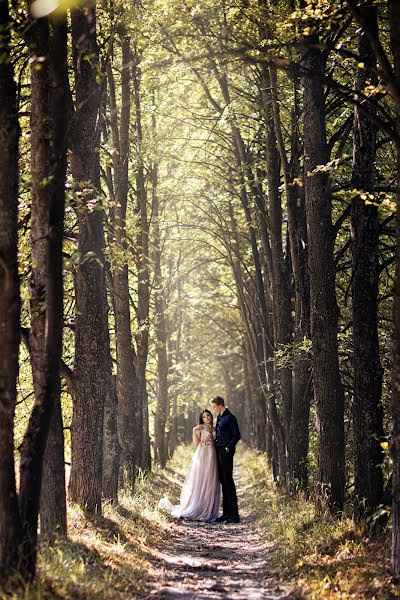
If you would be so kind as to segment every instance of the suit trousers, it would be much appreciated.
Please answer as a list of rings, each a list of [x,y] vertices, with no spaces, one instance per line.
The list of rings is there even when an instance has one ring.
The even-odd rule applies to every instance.
[[[233,458],[234,452],[227,453],[225,449],[226,448],[217,446],[216,448],[218,465],[218,473],[220,482],[222,487],[223,505],[223,515],[232,518],[239,518],[236,489],[233,477]]]

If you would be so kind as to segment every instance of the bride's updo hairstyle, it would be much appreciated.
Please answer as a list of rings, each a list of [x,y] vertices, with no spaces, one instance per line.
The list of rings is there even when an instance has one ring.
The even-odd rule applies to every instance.
[[[210,410],[206,409],[205,409],[200,413],[199,418],[199,425],[203,425],[204,424],[203,420],[203,416],[206,412],[211,418],[211,422],[213,423],[213,416]]]

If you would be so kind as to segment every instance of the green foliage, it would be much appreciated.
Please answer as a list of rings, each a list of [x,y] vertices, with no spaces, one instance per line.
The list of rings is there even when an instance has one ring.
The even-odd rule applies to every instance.
[[[123,25],[140,60],[142,139],[139,143],[135,128],[135,110],[131,111],[129,172],[130,194],[128,202],[126,247],[115,244],[115,233],[110,226],[115,192],[108,183],[117,175],[108,86],[104,85],[100,154],[102,178],[100,191],[87,186],[77,193],[68,176],[65,242],[65,321],[72,325],[64,331],[64,361],[72,368],[74,351],[74,301],[73,276],[80,264],[95,257],[78,253],[76,212],[102,211],[106,229],[106,269],[127,263],[129,271],[132,328],[136,336],[148,326],[150,334],[150,355],[147,369],[151,416],[154,410],[157,392],[153,297],[151,302],[149,323],[137,322],[139,223],[135,180],[140,162],[144,164],[149,216],[152,202],[152,169],[157,165],[161,239],[163,288],[167,306],[170,395],[176,399],[177,410],[187,414],[190,407],[202,405],[213,392],[239,388],[242,383],[241,343],[244,326],[239,310],[232,269],[239,260],[247,289],[252,290],[254,273],[247,225],[239,197],[239,173],[248,181],[248,174],[235,171],[230,129],[232,121],[240,128],[257,182],[266,193],[268,184],[264,164],[263,116],[260,103],[260,77],[265,60],[277,64],[279,100],[285,146],[289,149],[294,106],[293,67],[298,61],[299,34],[308,37],[318,31],[322,41],[332,41],[328,58],[327,131],[332,141],[332,157],[326,165],[319,165],[317,171],[329,172],[333,191],[333,219],[339,221],[358,191],[350,187],[352,146],[351,136],[334,138],[352,114],[354,69],[359,63],[356,53],[356,29],[343,2],[309,1],[302,10],[292,10],[288,2],[195,2],[149,0],[141,4],[118,1],[110,12],[106,4],[98,7],[99,79],[104,83],[108,64],[114,74],[117,106],[121,107],[121,48],[117,30]],[[384,137],[391,102],[380,81],[377,86],[367,85],[365,95],[376,97],[383,128],[379,136],[377,168],[378,190],[373,194],[363,194],[364,202],[378,204],[381,221],[390,220],[381,237],[381,264],[380,341],[385,380],[383,404],[387,406],[388,386],[393,243],[390,216],[394,210],[393,181],[395,162],[393,143]],[[21,161],[19,266],[22,286],[22,323],[29,328],[28,284],[30,269],[30,170],[29,123],[30,101],[26,52],[17,44],[13,50],[17,77],[20,82]],[[338,229],[335,246],[338,258],[337,292],[340,311],[340,351],[344,382],[351,389],[351,332],[349,220],[346,216]],[[310,350],[308,339],[299,344],[277,348],[274,358],[278,366],[287,366]],[[20,401],[29,393],[29,362],[21,354]],[[46,14],[53,10],[64,11],[72,2],[43,2],[39,8]],[[150,283],[153,287],[154,222],[150,217]],[[229,102],[221,93],[217,72],[226,78],[230,91]],[[110,327],[114,369],[116,364],[114,322],[110,309]],[[17,408],[17,423],[25,422],[25,399]],[[64,395],[65,414],[71,414],[71,401]],[[250,207],[252,225],[257,225],[257,211]],[[285,212],[286,192],[281,181],[282,203]],[[24,13],[18,10],[15,17],[22,23]],[[265,28],[266,38],[260,41],[260,27]],[[302,186],[302,178],[295,178],[292,183]],[[385,19],[385,9],[380,9],[380,19]],[[388,36],[382,28],[383,44]],[[237,238],[233,231],[233,221],[237,228]]]
[[[68,599],[73,598],[88,599],[97,598],[102,600],[143,597],[149,589],[147,574],[149,570],[152,550],[167,542],[166,519],[156,508],[162,489],[172,497],[176,494],[176,484],[168,480],[164,473],[155,470],[151,477],[138,477],[135,494],[131,495],[128,491],[122,492],[119,506],[105,505],[103,516],[96,516],[89,519],[77,506],[69,506],[68,514],[69,530],[68,540],[60,539],[50,545],[43,539],[39,549],[38,576],[35,584],[25,584],[16,579],[10,582],[4,593],[0,590],[0,600],[15,600],[23,598],[27,600],[46,600],[52,598]],[[185,468],[187,461],[184,451],[179,451],[181,468]]]
[[[273,573],[285,581],[293,580],[293,596],[315,600],[322,598],[380,598],[385,599],[396,597],[396,588],[390,576],[390,536],[387,530],[373,536],[347,516],[339,520],[326,513],[316,516],[313,502],[301,495],[289,499],[274,486],[264,455],[256,455],[249,451],[241,453],[241,476],[246,488],[250,510],[257,514],[257,522],[268,549],[268,556],[273,559]]]
[[[83,255],[77,249],[77,215],[99,210],[105,223],[105,248],[113,368],[116,372],[115,331],[110,273],[116,265],[128,265],[134,345],[144,329],[150,331],[150,352],[147,369],[151,431],[157,396],[157,382],[154,292],[155,217],[152,213],[152,193],[158,193],[162,279],[161,288],[165,296],[168,338],[170,418],[174,411],[187,417],[216,393],[226,394],[243,386],[242,358],[244,323],[239,307],[233,272],[240,267],[243,278],[241,284],[251,298],[254,294],[254,269],[249,238],[249,223],[259,232],[258,212],[253,205],[245,216],[240,197],[241,178],[249,187],[249,174],[235,165],[231,135],[232,123],[240,129],[254,180],[266,197],[269,185],[265,169],[265,117],[261,108],[262,68],[266,63],[278,66],[278,101],[287,156],[294,127],[302,134],[301,105],[297,68],[301,43],[318,33],[320,46],[328,49],[326,93],[327,105],[326,125],[331,151],[330,160],[315,169],[315,173],[328,173],[333,193],[333,220],[337,225],[335,241],[337,264],[337,298],[340,312],[339,333],[340,364],[346,391],[346,431],[349,449],[351,440],[352,364],[351,265],[349,208],[354,197],[377,206],[382,226],[380,241],[379,334],[384,380],[382,404],[385,410],[385,431],[389,431],[389,377],[394,245],[393,216],[395,207],[393,182],[396,172],[394,147],[391,136],[393,104],[382,82],[367,85],[362,94],[377,101],[378,117],[377,190],[373,193],[360,192],[351,185],[352,141],[350,121],[353,115],[355,67],[361,67],[357,54],[357,28],[342,1],[309,0],[303,9],[291,11],[291,3],[282,1],[217,2],[213,0],[147,0],[139,5],[118,0],[110,11],[106,2],[98,8],[98,31],[100,54],[97,79],[103,90],[102,110],[99,117],[101,178],[100,190],[85,185],[77,192],[68,175],[64,249],[64,274],[65,280],[63,361],[73,369],[75,301],[73,279],[77,269],[87,260],[99,260],[91,252]],[[315,520],[311,506],[304,498],[286,505],[271,486],[259,459],[251,458],[254,468],[248,476],[257,493],[254,505],[266,516],[261,522],[278,543],[277,566],[292,574],[308,562],[305,587],[312,589],[311,578],[316,578],[314,594],[336,593],[337,571],[316,565],[325,545],[333,547],[334,557],[347,550],[360,559],[376,549],[350,521]],[[142,140],[138,139],[135,124],[137,107],[132,111],[130,124],[129,189],[125,246],[117,245],[112,222],[116,190],[109,184],[118,180],[106,71],[109,65],[114,75],[117,107],[121,106],[122,51],[117,32],[122,24],[131,42],[131,50],[140,64]],[[20,143],[19,263],[22,303],[22,325],[29,328],[30,226],[30,82],[26,48],[22,48],[19,30],[13,33],[13,59],[19,84]],[[138,257],[142,249],[136,178],[141,164],[144,168],[150,226],[149,278],[152,291],[149,320],[139,322],[137,311],[139,282]],[[98,559],[82,557],[78,548],[61,543],[53,550],[44,550],[43,563],[65,580],[64,597],[88,571],[87,564]],[[32,380],[27,350],[21,348],[15,435],[16,450],[20,445],[32,405]],[[276,347],[273,360],[278,368],[289,366],[312,352],[310,339],[305,338],[299,343]],[[310,430],[310,473],[315,473],[317,459],[316,410],[312,407]],[[64,385],[62,399],[68,462],[72,401]],[[34,4],[42,14],[64,10],[77,2],[37,0]],[[286,252],[287,214],[285,184],[281,181],[283,217],[282,228]],[[386,8],[378,6],[383,45],[387,47]],[[155,502],[156,492],[142,480],[143,498]],[[139,510],[140,499],[123,498],[128,511]],[[97,593],[98,575],[105,572],[101,565],[89,586],[93,595]],[[220,91],[221,78],[226,79],[230,94],[228,99]],[[353,480],[350,450],[347,457],[349,486]],[[23,9],[15,9],[18,24],[24,21]],[[152,175],[156,166],[159,184],[154,191]],[[71,521],[81,528],[83,516],[74,516]],[[114,509],[109,506],[106,518],[118,518]],[[299,175],[291,183],[301,188],[304,182]],[[111,577],[109,585],[120,591],[119,583]],[[260,29],[265,29],[266,38],[260,41]],[[153,521],[152,507],[145,517]],[[51,586],[40,591],[45,598]],[[265,484],[261,492],[255,481]]]

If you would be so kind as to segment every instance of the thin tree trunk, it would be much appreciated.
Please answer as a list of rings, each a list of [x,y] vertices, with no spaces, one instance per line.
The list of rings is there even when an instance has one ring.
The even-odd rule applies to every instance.
[[[367,203],[359,196],[352,200],[351,215],[352,261],[353,358],[354,378],[353,418],[354,462],[355,476],[355,509],[359,516],[375,509],[381,501],[383,490],[383,474],[382,470],[383,452],[380,442],[383,436],[383,408],[381,404],[382,380],[383,372],[380,361],[377,318],[378,302],[379,270],[378,244],[379,240],[379,220],[377,207]],[[353,169],[351,187],[362,192],[373,192],[375,184],[375,170],[377,126],[357,104],[354,111],[353,156]],[[366,34],[362,31],[359,35],[358,50],[359,60],[364,63],[363,68],[357,67],[355,82],[356,93],[363,91],[367,83],[377,84],[375,55]],[[377,31],[376,7],[368,7],[363,11]],[[372,100],[362,103],[372,116],[376,112],[376,103]]]
[[[314,390],[316,402],[318,425],[318,444],[317,503],[326,503],[333,511],[343,509],[345,475],[344,452],[344,394],[339,369],[337,332],[338,328],[338,307],[336,301],[334,256],[334,237],[331,213],[331,196],[328,173],[314,171],[318,165],[325,165],[329,159],[326,137],[324,79],[326,57],[319,49],[308,48],[303,51],[301,64],[304,108],[303,122],[304,128],[304,161],[306,212],[307,216],[311,307],[311,334],[313,349]],[[311,39],[309,43],[318,42],[318,39]]]
[[[392,365],[391,372],[392,387],[391,398],[392,425],[391,442],[391,451],[393,459],[393,483],[392,487],[393,503],[392,548],[391,555],[393,572],[396,576],[400,576],[400,99],[396,101],[396,129],[397,173],[396,216],[396,250],[395,277],[393,305]],[[400,89],[400,3],[396,0],[388,0],[391,44],[394,60],[394,71],[397,85]]]
[[[66,498],[65,487],[64,433],[59,390],[56,400],[51,420],[44,457],[43,475],[40,499],[40,530],[41,536],[51,541],[57,536],[65,536],[67,532]]]
[[[271,274],[273,295],[273,312],[275,324],[275,340],[276,350],[288,349],[292,342],[291,296],[288,276],[283,252],[282,239],[282,209],[279,189],[280,183],[280,165],[275,124],[273,114],[271,84],[267,65],[263,68],[262,87],[262,98],[266,129],[266,167],[268,194],[268,199],[272,265],[273,270]],[[283,418],[286,440],[288,437],[291,423],[292,405],[292,367],[283,367],[276,365],[275,370],[283,407]]]
[[[102,489],[103,497],[113,503],[118,501],[118,495],[121,447],[119,442],[118,419],[118,404],[116,378],[117,377],[113,376],[113,384],[110,390],[111,396],[106,398],[104,407],[103,454],[103,470]]]
[[[121,447],[121,464],[126,481],[132,486],[134,485],[140,449],[141,425],[141,406],[138,395],[139,384],[135,364],[136,358],[132,342],[129,290],[129,278],[126,254],[127,249],[126,234],[126,216],[129,184],[128,175],[129,171],[130,123],[131,96],[130,92],[131,72],[131,61],[130,42],[127,37],[125,29],[121,28],[120,34],[122,55],[120,126],[118,124],[118,110],[115,98],[114,83],[111,65],[109,71],[111,125],[113,134],[114,156],[114,186],[115,200],[113,229],[116,247],[123,255],[118,254],[113,271],[113,288],[116,332],[118,418],[118,430]],[[112,453],[105,460],[105,465],[109,489],[111,481],[115,481],[112,469],[115,460]],[[115,490],[108,489],[107,497],[115,496]],[[111,406],[106,415],[110,417],[113,415]],[[116,426],[108,419],[107,421],[113,430]]]
[[[245,150],[244,143],[239,130],[236,125],[232,122],[232,144],[238,171],[238,176],[240,184],[240,196],[248,228],[254,264],[257,295],[257,300],[259,304],[259,318],[262,324],[263,334],[262,338],[256,336],[259,343],[254,358],[259,366],[259,380],[267,401],[272,424],[277,442],[279,458],[279,471],[281,484],[285,481],[287,470],[287,454],[285,432],[276,403],[275,380],[275,369],[271,366],[270,362],[274,349],[269,320],[269,310],[265,291],[266,287],[263,275],[255,230],[248,200],[247,192],[243,175],[243,169],[247,174],[249,181],[254,183],[251,187],[253,199],[266,222],[266,212],[259,195],[259,190],[255,188],[254,180]],[[227,82],[221,84],[226,102],[231,102],[227,88]],[[264,247],[269,246],[268,241],[264,239]],[[268,260],[272,265],[272,255]]]
[[[241,359],[242,358],[243,381],[244,385],[244,422],[241,429],[243,439],[251,448],[255,448],[255,442],[253,430],[254,424],[254,418],[253,393],[249,368],[249,359],[248,352],[246,348],[247,345],[245,339],[248,333],[244,332],[243,335]]]
[[[40,500],[40,530],[50,541],[56,535],[66,535],[67,530],[65,468],[64,445],[64,437],[60,393],[60,381],[58,381],[58,390],[55,395],[55,401],[44,458],[44,466]],[[50,51],[52,79],[51,91],[52,113],[56,129],[54,143],[56,152],[58,152],[57,194],[59,194],[63,202],[66,171],[66,140],[69,110],[68,104],[69,90],[67,56],[67,25],[64,19],[50,24]]]
[[[66,24],[57,32],[59,36],[50,50],[50,32],[48,18],[35,21],[30,40],[30,50],[34,58],[31,63],[31,131],[32,215],[31,238],[32,270],[30,283],[31,325],[29,340],[35,400],[21,448],[19,504],[23,529],[23,540],[20,559],[22,572],[33,579],[36,570],[37,530],[45,448],[54,406],[59,402],[63,319],[63,272],[62,249],[65,200],[66,152],[65,138],[67,110],[57,113],[54,101],[56,95],[67,98],[65,93],[66,45]],[[37,56],[46,57],[38,70],[35,60]]]
[[[310,407],[313,391],[311,358],[302,349],[299,353],[298,346],[310,338],[310,294],[307,243],[307,231],[305,213],[304,197],[299,189],[300,206],[296,207],[296,197],[292,206],[288,207],[288,215],[294,210],[295,232],[290,238],[290,243],[296,243],[299,269],[299,280],[295,279],[295,319],[294,336],[295,352],[293,370],[293,396],[292,413],[288,444],[289,448],[289,457],[291,478],[295,484],[298,483],[303,490],[308,489],[308,463]]]
[[[98,77],[98,50],[96,38],[96,7],[88,3],[72,11],[72,36],[76,99],[76,111],[73,131],[71,168],[76,188],[82,192],[81,202],[77,208],[79,229],[78,248],[81,258],[75,280],[76,310],[75,345],[75,391],[71,432],[72,457],[69,490],[69,498],[89,512],[101,512],[103,444],[103,422],[105,401],[112,392],[112,381],[105,281],[103,213],[99,196],[100,191],[99,139],[100,102],[101,92]],[[90,56],[91,60],[85,60],[85,56]]]
[[[16,383],[18,371],[20,298],[17,253],[17,222],[18,200],[18,151],[19,129],[13,66],[10,56],[10,34],[11,22],[9,14],[8,0],[1,0],[0,5],[0,20],[3,25],[3,31],[0,37],[0,51],[3,58],[0,62],[0,338],[2,342],[0,352],[0,578],[7,578],[17,566],[18,558],[18,550],[21,538],[21,526],[17,498],[14,459],[14,414],[16,398]]]
[[[150,277],[149,272],[149,224],[147,210],[147,196],[145,184],[144,162],[142,146],[143,139],[141,109],[141,71],[140,67],[141,51],[135,47],[133,80],[136,116],[135,124],[136,128],[137,160],[136,184],[137,190],[138,220],[138,233],[137,237],[138,249],[138,301],[137,305],[138,317],[137,350],[137,370],[139,386],[139,394],[141,409],[140,421],[141,427],[140,434],[141,446],[138,452],[138,466],[146,470],[150,470],[151,464],[148,413],[148,399],[146,385],[146,370],[149,348]]]
[[[154,289],[155,329],[157,344],[157,360],[158,386],[157,401],[155,423],[155,440],[154,445],[155,453],[155,460],[161,467],[165,467],[168,456],[167,434],[166,430],[168,415],[169,404],[168,391],[168,369],[167,336],[164,295],[161,264],[161,247],[159,217],[159,204],[157,192],[157,169],[153,168],[153,198],[154,238],[155,251],[154,252]]]
[[[292,114],[291,126],[292,132],[289,164],[284,143],[280,113],[276,68],[270,64],[271,96],[277,141],[284,179],[286,192],[291,261],[293,273],[295,293],[294,308],[294,328],[293,341],[295,346],[301,344],[305,338],[310,338],[310,312],[309,279],[307,264],[307,235],[305,215],[304,196],[300,187],[293,181],[301,176],[300,165],[300,148],[298,127],[299,113],[299,104],[297,94],[298,81],[294,79],[293,88],[294,104]],[[308,484],[308,460],[310,403],[312,390],[311,379],[311,362],[308,357],[300,355],[295,348],[293,364],[293,397],[288,438],[289,466],[291,484],[300,484],[301,488],[305,490]]]
[[[178,367],[181,360],[182,317],[181,297],[182,293],[182,283],[178,274],[177,286],[176,317],[175,316],[176,328],[176,341],[174,345],[174,361],[173,378],[172,386],[173,390],[172,400],[170,389],[169,394],[171,404],[170,429],[169,448],[168,455],[170,459],[173,455],[175,450],[179,442],[178,431],[178,403],[180,371]],[[179,270],[181,259],[181,249],[179,249],[176,269],[179,274]],[[171,335],[169,331],[169,336],[168,345],[171,346]],[[171,351],[170,349],[168,357],[171,363]],[[170,370],[172,365],[168,365]]]

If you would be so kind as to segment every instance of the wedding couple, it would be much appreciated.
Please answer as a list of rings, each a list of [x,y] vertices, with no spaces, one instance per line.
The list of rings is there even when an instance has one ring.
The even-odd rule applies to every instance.
[[[207,408],[201,412],[199,418],[199,423],[193,430],[193,442],[197,446],[182,488],[179,505],[174,505],[165,497],[160,500],[159,507],[168,510],[173,516],[191,520],[219,523],[236,523],[240,521],[239,517],[236,490],[233,478],[233,458],[235,451],[235,447],[241,436],[236,418],[225,406],[224,399],[220,396],[215,396],[211,401],[212,408],[218,415],[215,428],[213,424],[213,415]],[[221,487],[222,487],[222,502],[223,510],[222,515],[218,517],[220,505]]]

